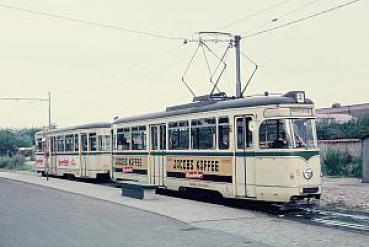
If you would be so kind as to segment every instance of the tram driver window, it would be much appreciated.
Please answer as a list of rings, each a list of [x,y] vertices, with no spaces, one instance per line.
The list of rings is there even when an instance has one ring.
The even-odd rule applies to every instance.
[[[90,151],[95,151],[97,150],[97,146],[96,143],[97,145],[96,141],[97,143],[96,137],[96,133],[90,133],[89,136],[89,141]]]
[[[290,144],[292,143],[290,140],[290,134],[288,123],[289,122],[283,119],[276,119],[274,120],[267,120],[262,123],[259,130],[259,136],[260,148],[263,149],[282,149],[289,148]]]
[[[182,121],[180,122],[175,122],[169,123],[168,127],[169,143],[169,149],[172,150],[182,150],[189,149],[189,132],[188,121]]]
[[[224,150],[229,149],[230,132],[230,128],[229,121],[228,117],[220,117],[218,121],[218,134],[219,132],[218,146],[220,150]]]
[[[130,149],[131,137],[130,129],[128,128],[120,128],[122,129],[117,129],[117,149],[120,150],[128,150]]]

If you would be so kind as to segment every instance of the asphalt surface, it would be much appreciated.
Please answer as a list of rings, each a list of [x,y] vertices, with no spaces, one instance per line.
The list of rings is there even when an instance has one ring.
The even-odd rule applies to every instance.
[[[106,246],[199,246],[203,247],[210,246],[267,246],[249,239],[215,230],[208,230],[195,227],[168,217],[84,196],[21,182],[0,178],[0,247],[30,247],[77,246],[81,247]]]

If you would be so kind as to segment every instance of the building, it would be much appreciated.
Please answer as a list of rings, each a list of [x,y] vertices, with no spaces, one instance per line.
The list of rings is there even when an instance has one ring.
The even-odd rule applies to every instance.
[[[365,117],[369,117],[369,103],[341,106],[340,104],[336,103],[331,106],[333,107],[316,109],[316,113],[317,115],[318,121],[328,120],[329,121],[335,121],[340,123],[344,123],[361,118]]]

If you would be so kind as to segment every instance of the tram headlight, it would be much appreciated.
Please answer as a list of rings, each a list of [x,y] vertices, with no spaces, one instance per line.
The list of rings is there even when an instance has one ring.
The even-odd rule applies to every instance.
[[[303,172],[303,175],[305,179],[311,179],[313,175],[313,173],[312,169],[308,168],[309,169],[305,169]]]

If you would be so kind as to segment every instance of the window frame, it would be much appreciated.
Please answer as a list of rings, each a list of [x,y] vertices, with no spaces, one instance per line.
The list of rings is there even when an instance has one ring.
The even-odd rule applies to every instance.
[[[190,150],[191,135],[190,131],[191,131],[190,121],[187,119],[185,120],[181,120],[169,122],[168,125],[167,129],[168,133],[167,137],[168,141],[168,147],[167,145],[168,150]],[[181,144],[181,138],[180,136],[182,135],[181,131],[186,131],[183,129],[187,129],[187,147],[182,147]],[[172,135],[171,131],[172,131],[176,130],[177,138],[176,138],[178,142],[178,146],[177,148],[173,148],[171,143],[172,137],[171,139]]]
[[[232,131],[231,129],[232,127],[230,119],[232,119],[231,117],[227,116],[221,116],[217,118],[217,124],[216,128],[217,134],[217,149],[220,150],[229,150],[231,146],[231,135]],[[223,126],[228,126],[228,146],[225,148],[221,148],[220,144],[222,135],[221,135],[220,131],[220,127],[222,127]],[[220,123],[220,119],[227,119],[228,121],[228,123]]]
[[[191,119],[190,138],[190,148],[193,150],[216,150],[217,146],[217,121],[216,117],[207,117],[205,118]],[[205,129],[212,129],[212,148],[204,147],[204,149],[201,145],[201,138],[205,133]],[[199,142],[195,144],[194,139],[195,141],[194,135],[195,131],[197,132],[196,142]],[[212,122],[213,123],[208,123],[208,122]]]
[[[275,117],[277,118],[269,118],[263,119],[258,127],[258,145],[257,145],[260,150],[286,150],[295,149],[295,142],[293,134],[293,131],[290,120],[286,126],[286,121],[292,118],[287,118],[283,117],[279,118]],[[261,129],[264,123],[266,123],[269,121],[280,121],[283,123],[284,127],[285,128],[281,129],[288,132],[284,135],[287,141],[287,146],[285,147],[268,147],[268,141],[269,143],[268,136],[268,128],[265,135],[267,139],[265,142],[267,142],[266,147],[262,147],[261,144]],[[281,131],[279,130],[279,128],[277,132]]]
[[[134,150],[138,151],[143,150],[147,150],[147,126],[145,125],[140,125],[132,127],[131,128],[131,144],[130,142],[131,149],[129,150]],[[139,144],[134,144],[134,138],[137,138],[136,136],[138,136],[138,139],[142,142]]]
[[[98,151],[97,134],[96,132],[92,132],[88,133],[88,151],[90,152],[94,152]],[[92,140],[95,140],[94,146],[94,150],[92,150],[93,144]]]
[[[75,143],[74,145],[75,139],[74,134],[65,134],[65,149],[64,147],[65,152],[74,152],[74,151],[75,146],[74,148]]]
[[[255,131],[252,131],[249,129],[249,123],[254,121],[255,117],[256,116],[249,114],[245,114],[247,115],[243,115],[235,116],[234,127],[235,134],[233,135],[235,136],[234,143],[236,150],[254,150],[255,148]],[[239,131],[238,130],[238,120],[240,119],[245,120],[249,119],[248,124],[246,127],[245,124],[247,124],[243,121],[242,129],[243,141],[243,146],[240,146],[238,135]],[[251,137],[251,142],[248,142],[248,137]],[[243,132],[246,130],[246,133]]]
[[[132,135],[131,127],[122,127],[116,129],[116,150],[119,151],[127,151],[132,150],[132,145],[131,141]],[[128,147],[126,148],[122,148],[124,147],[123,143],[122,145],[119,145],[120,138],[118,137],[123,136],[125,139],[127,144],[124,145],[127,145],[128,143]],[[119,146],[123,146],[122,147],[120,150]]]

